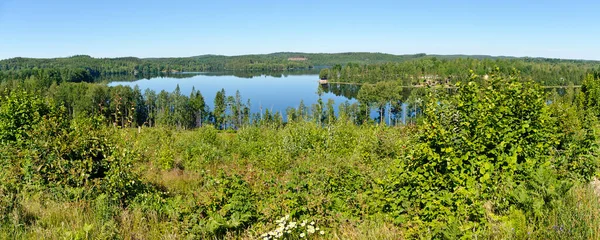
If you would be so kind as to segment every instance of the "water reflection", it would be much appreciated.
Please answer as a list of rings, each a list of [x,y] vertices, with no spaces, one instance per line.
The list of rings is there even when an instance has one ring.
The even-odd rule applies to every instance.
[[[307,72],[294,71],[293,73],[271,73],[270,75],[251,73],[244,73],[244,77],[223,73],[193,73],[193,76],[180,77],[176,74],[132,81],[114,81],[107,84],[110,86],[122,85],[134,87],[137,86],[142,90],[149,89],[158,93],[162,91],[173,92],[178,85],[183,95],[189,95],[193,89],[200,91],[204,97],[208,105],[212,107],[216,93],[223,88],[228,96],[235,95],[236,91],[239,91],[244,99],[249,99],[251,103],[251,112],[259,112],[269,109],[270,112],[278,112],[284,115],[287,108],[292,107],[297,108],[302,100],[304,105],[309,106],[317,103],[319,98],[318,89],[318,75]],[[320,97],[325,104],[329,99],[334,101],[337,109],[338,105],[346,101],[353,103],[357,101],[343,96],[325,92]]]
[[[385,122],[391,125],[413,123],[423,114],[423,108],[427,100],[428,88],[424,87],[403,87],[399,100],[386,104],[383,108],[377,108],[373,106],[369,109],[361,108],[358,104],[358,95],[362,85],[331,83],[322,86],[318,84],[318,70],[299,70],[290,72],[212,72],[208,73],[192,72],[176,73],[141,76],[105,76],[104,81],[109,81],[110,86],[120,85],[137,86],[142,90],[149,89],[158,93],[162,91],[173,92],[178,85],[182,94],[189,95],[193,89],[200,90],[209,106],[213,107],[213,101],[216,93],[223,88],[228,96],[235,95],[238,90],[245,99],[250,99],[250,110],[254,113],[261,113],[267,110],[272,113],[278,113],[285,117],[290,109],[305,106],[310,107],[319,103],[320,98],[323,105],[331,104],[337,115],[341,111],[366,114],[376,122]],[[564,87],[545,88],[549,102],[556,96],[561,96],[570,92]],[[447,88],[445,93],[452,94],[457,89]]]

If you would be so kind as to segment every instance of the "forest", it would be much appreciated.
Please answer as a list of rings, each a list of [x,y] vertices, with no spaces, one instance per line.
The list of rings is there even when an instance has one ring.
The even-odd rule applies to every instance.
[[[0,61],[0,226],[0,235],[10,239],[416,239],[600,239],[600,225],[598,137],[600,110],[600,78],[598,62],[544,59],[472,58],[378,55],[365,63],[360,53],[329,55],[279,53],[270,55],[235,57],[211,56],[180,59],[95,59],[85,56],[60,59],[12,59]],[[358,102],[341,104],[336,110],[332,101],[320,101],[310,106],[289,107],[286,112],[250,112],[250,101],[237,92],[201,93],[198,89],[185,96],[178,90],[157,92],[122,86],[109,87],[94,80],[101,75],[180,71],[201,71],[233,68],[252,69],[253,64],[283,64],[288,67],[332,66],[321,71],[321,77],[335,82],[361,84],[335,85],[317,89],[320,94],[329,90],[354,95]],[[400,124],[397,120],[402,103],[408,103],[409,121]],[[545,85],[567,86],[563,92],[545,89]],[[290,57],[307,58],[309,62],[286,63]],[[451,79],[443,84],[426,84],[441,79]],[[206,97],[214,98],[214,106],[206,105]],[[372,120],[369,111],[378,111],[378,117]]]
[[[210,55],[182,58],[148,58],[142,59],[133,57],[121,58],[94,58],[84,55],[62,58],[47,59],[19,58],[0,60],[0,81],[8,80],[34,78],[38,81],[51,82],[97,82],[109,79],[113,76],[128,76],[132,79],[139,79],[162,74],[189,72],[215,72],[232,71],[247,74],[270,72],[303,71],[315,68],[330,67],[332,72],[327,76],[336,81],[358,83],[396,80],[401,81],[405,86],[420,84],[425,81],[438,81],[448,79],[452,81],[465,80],[469,77],[468,71],[473,70],[482,75],[497,66],[507,73],[516,68],[526,78],[530,77],[545,85],[556,85],[565,86],[571,83],[579,85],[586,72],[596,71],[600,70],[600,61],[551,59],[547,58],[528,58],[498,57],[475,55],[428,55],[424,54],[404,55],[396,55],[380,53],[368,53],[352,52],[335,54],[315,53],[277,53],[257,55],[226,56]]]
[[[394,63],[390,62],[379,64],[361,64],[351,63],[342,65],[338,64],[334,65],[330,68],[322,69],[320,73],[321,79],[327,79],[333,82],[350,83],[375,83],[383,81],[390,81],[397,82],[404,86],[416,86],[453,83],[461,81],[467,81],[470,77],[470,71],[483,76],[498,66],[505,75],[516,71],[524,78],[533,80],[545,86],[567,86],[571,84],[580,85],[586,74],[600,71],[600,62],[572,61],[559,61],[535,59],[489,59],[463,58],[447,59],[432,57]]]

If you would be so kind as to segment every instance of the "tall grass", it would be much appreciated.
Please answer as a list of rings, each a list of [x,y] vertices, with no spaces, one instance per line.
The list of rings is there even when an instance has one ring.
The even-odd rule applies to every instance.
[[[130,140],[122,143],[125,147],[138,150],[139,156],[134,164],[136,171],[142,172],[142,179],[160,188],[164,195],[151,194],[138,196],[129,204],[124,206],[105,195],[89,196],[80,189],[58,188],[54,190],[29,186],[30,191],[21,192],[18,199],[20,207],[12,210],[8,221],[0,227],[0,239],[212,239],[218,238],[255,239],[274,225],[275,219],[287,214],[302,218],[307,216],[316,219],[328,232],[319,239],[403,239],[407,231],[415,231],[410,224],[396,224],[384,214],[377,213],[370,198],[373,183],[385,175],[391,162],[404,152],[412,129],[346,125],[342,124],[323,129],[305,122],[282,129],[252,127],[228,134],[208,127],[192,131],[176,131],[157,128],[145,129],[139,134],[134,130],[120,130],[117,137]],[[592,186],[583,184],[572,188],[552,209],[537,218],[526,217],[524,213],[515,211],[499,220],[490,220],[490,230],[481,238],[500,239],[600,239],[600,202]],[[227,205],[244,206],[230,201],[223,207],[212,204],[226,198],[230,190],[219,188],[224,181],[238,181],[247,183],[246,190],[252,193],[257,218],[251,225],[218,235],[206,234],[208,227],[204,225],[209,217],[206,213],[226,215]],[[204,209],[203,206],[213,206],[216,210]],[[173,164],[164,166],[165,158]],[[425,230],[420,236],[429,238]]]

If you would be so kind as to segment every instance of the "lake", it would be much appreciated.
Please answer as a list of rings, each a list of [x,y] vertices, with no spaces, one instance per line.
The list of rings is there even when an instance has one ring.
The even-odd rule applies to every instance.
[[[201,91],[208,106],[214,108],[214,99],[217,92],[224,88],[227,96],[235,96],[236,91],[240,91],[244,103],[249,99],[252,114],[267,110],[274,112],[280,112],[285,119],[287,107],[297,108],[302,100],[307,108],[318,102],[319,75],[315,72],[293,72],[284,74],[280,73],[212,73],[187,73],[156,77],[132,81],[114,81],[107,84],[111,86],[122,85],[134,87],[137,85],[141,90],[150,89],[158,93],[163,90],[173,92],[178,85],[182,94],[189,96],[193,88]],[[342,84],[329,84],[324,86],[321,98],[325,104],[330,99],[334,100],[336,112],[340,103],[346,102],[355,103],[357,94],[360,89],[360,85]],[[402,108],[396,118],[395,122],[406,123],[407,117],[414,117],[417,113],[415,109],[409,110],[405,102],[414,88],[403,88],[402,95]],[[556,91],[562,96],[565,92],[565,87],[545,88],[547,92]],[[376,109],[372,109],[370,116],[375,119],[379,114]],[[385,121],[389,124],[391,120],[388,113]],[[390,110],[389,104],[385,112]]]
[[[206,103],[212,108],[214,107],[213,101],[217,92],[224,88],[227,96],[234,96],[238,90],[245,102],[249,99],[251,103],[251,112],[258,112],[267,109],[285,114],[286,108],[291,107],[297,108],[302,100],[307,107],[317,103],[319,97],[317,93],[319,85],[319,78],[318,74],[308,74],[292,75],[276,74],[253,76],[238,76],[222,74],[208,73],[194,73],[198,75],[190,76],[186,78],[174,77],[158,77],[133,81],[115,81],[108,84],[109,86],[124,85],[133,87],[137,85],[141,90],[150,89],[159,92],[163,90],[170,92],[174,91],[178,85],[182,94],[189,96],[193,88],[200,90],[205,99]],[[351,103],[357,102],[349,95],[345,96],[341,93],[336,94],[330,91],[325,91],[322,95],[323,102],[333,99],[337,105],[347,101]]]

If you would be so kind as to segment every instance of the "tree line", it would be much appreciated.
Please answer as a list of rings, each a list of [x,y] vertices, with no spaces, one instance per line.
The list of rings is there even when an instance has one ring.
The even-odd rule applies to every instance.
[[[470,70],[483,76],[497,67],[501,68],[502,74],[510,74],[514,72],[519,72],[520,76],[526,79],[531,79],[544,85],[561,86],[566,86],[570,84],[580,85],[586,75],[600,71],[600,62],[590,61],[574,61],[564,60],[520,58],[494,59],[460,58],[454,59],[430,57],[395,63],[391,62],[380,64],[366,64],[350,63],[343,65],[335,65],[328,69],[322,69],[319,77],[335,82],[358,83],[374,83],[382,81],[396,81],[405,86],[412,86],[455,83],[461,81],[465,81],[469,79]]]
[[[178,85],[172,93],[164,90],[159,92],[149,89],[142,90],[137,86],[133,87],[120,85],[114,86],[108,86],[104,84],[66,82],[59,84],[54,83],[49,86],[38,85],[38,81],[27,80],[23,81],[4,81],[0,86],[3,91],[0,95],[6,95],[13,91],[18,91],[22,90],[35,93],[48,99],[56,106],[63,107],[66,113],[71,119],[101,117],[108,123],[121,127],[171,127],[181,129],[189,129],[201,127],[205,125],[213,125],[220,129],[238,129],[244,126],[253,125],[257,126],[264,125],[282,126],[288,122],[311,121],[322,124],[335,122],[339,117],[350,119],[358,125],[369,120],[369,112],[363,108],[369,106],[361,103],[341,103],[337,108],[333,100],[323,101],[320,97],[317,103],[306,105],[301,99],[296,107],[291,106],[283,111],[274,111],[267,108],[252,112],[252,106],[251,99],[244,99],[239,91],[229,95],[222,89],[210,96],[213,100],[213,105],[209,105],[200,90],[192,89],[189,95],[182,93]],[[321,97],[323,91],[319,89]]]
[[[212,55],[178,58],[137,58],[133,57],[111,58],[95,58],[85,55],[80,55],[63,58],[42,59],[28,58],[15,58],[0,60],[0,80],[35,78],[41,81],[56,80],[74,82],[88,82],[115,75],[145,76],[178,72],[203,72],[236,71],[254,72],[303,70],[329,66],[331,73],[327,76],[333,79],[348,82],[371,82],[401,79],[406,84],[418,84],[424,80],[436,80],[449,78],[455,81],[460,79],[465,80],[467,70],[472,69],[481,74],[491,70],[495,65],[506,71],[514,68],[522,72],[524,77],[531,77],[546,84],[578,83],[585,73],[592,69],[598,69],[600,65],[598,61],[552,59],[544,58],[521,58],[457,55],[428,55],[424,54],[396,55],[380,53],[366,53],[356,52],[328,54],[324,53],[307,53],[283,52],[268,54],[231,56]]]

